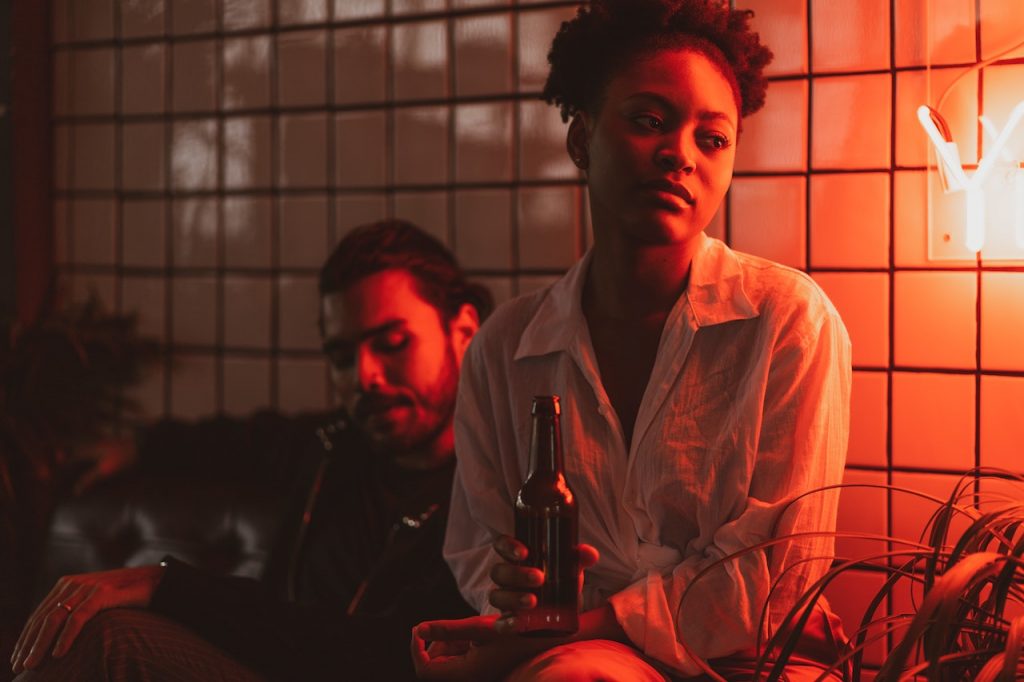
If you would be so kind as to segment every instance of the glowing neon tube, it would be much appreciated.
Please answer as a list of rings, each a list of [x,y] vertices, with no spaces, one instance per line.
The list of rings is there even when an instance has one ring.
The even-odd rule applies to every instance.
[[[946,140],[940,132],[932,119],[931,108],[923,104],[917,111],[918,119],[933,144],[940,159],[944,162],[951,177],[956,183],[950,189],[962,189],[967,187],[968,181],[957,152],[955,143]]]
[[[971,178],[971,182],[980,186],[985,180],[992,169],[996,161],[1018,124],[1024,117],[1024,101],[1020,101],[1012,111],[1008,121],[997,138],[988,154],[980,160],[977,170]]]
[[[1016,245],[1020,248],[1024,249],[1024,164],[1018,167],[1014,175],[1014,209],[1014,232]]]
[[[973,252],[978,252],[983,248],[985,239],[985,211],[984,194],[980,187],[973,184],[966,189],[966,237],[965,244],[967,249]]]

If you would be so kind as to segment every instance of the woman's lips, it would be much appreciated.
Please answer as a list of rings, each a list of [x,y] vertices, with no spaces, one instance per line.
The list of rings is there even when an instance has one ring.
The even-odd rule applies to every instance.
[[[649,189],[648,192],[658,203],[670,208],[678,210],[689,206],[686,202],[676,195],[670,193],[662,190],[653,189]]]
[[[681,213],[692,209],[692,205],[683,198],[676,194],[662,189],[656,188],[646,187],[642,189],[642,194],[646,197],[648,202],[660,209],[667,210],[674,213]]]
[[[643,183],[643,188],[665,198],[681,202],[689,206],[693,206],[695,201],[691,193],[682,185],[678,183],[674,183],[668,180],[662,179]]]

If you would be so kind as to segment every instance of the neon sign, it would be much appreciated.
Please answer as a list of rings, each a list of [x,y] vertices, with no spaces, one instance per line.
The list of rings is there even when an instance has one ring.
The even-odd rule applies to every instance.
[[[965,248],[974,254],[982,250],[986,241],[986,209],[985,188],[1012,197],[1013,207],[1012,225],[1014,241],[1017,247],[1024,249],[1024,161],[1015,160],[1008,147],[1009,139],[1024,118],[1024,101],[1020,101],[1013,109],[1006,124],[1000,132],[986,116],[979,117],[982,129],[991,142],[991,147],[970,175],[961,161],[957,147],[945,122],[937,110],[925,105],[917,108],[918,119],[936,150],[940,177],[946,193],[964,192],[966,200],[965,225]],[[990,187],[998,182],[1002,186]]]

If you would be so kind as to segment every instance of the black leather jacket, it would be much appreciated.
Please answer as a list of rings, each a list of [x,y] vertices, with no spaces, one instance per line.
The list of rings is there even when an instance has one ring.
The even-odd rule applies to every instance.
[[[425,619],[462,617],[473,613],[462,599],[441,554],[454,462],[431,472],[409,472],[394,468],[386,458],[371,451],[354,430],[336,415],[313,431],[282,420],[282,430],[295,429],[295,440],[266,438],[279,449],[292,451],[286,466],[267,458],[268,472],[282,480],[290,480],[292,490],[279,537],[262,581],[204,573],[171,558],[150,607],[192,628],[205,638],[270,679],[395,680],[414,679],[407,647],[412,626]],[[246,428],[246,422],[222,423],[221,429]]]

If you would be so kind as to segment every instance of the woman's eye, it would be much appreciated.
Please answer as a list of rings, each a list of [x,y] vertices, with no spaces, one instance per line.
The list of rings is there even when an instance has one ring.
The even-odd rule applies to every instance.
[[[730,143],[729,139],[725,136],[720,134],[711,134],[704,137],[706,144],[713,149],[718,150],[724,149],[728,147]]]
[[[655,115],[637,115],[633,120],[642,127],[653,130],[660,130],[663,126],[663,121]]]

